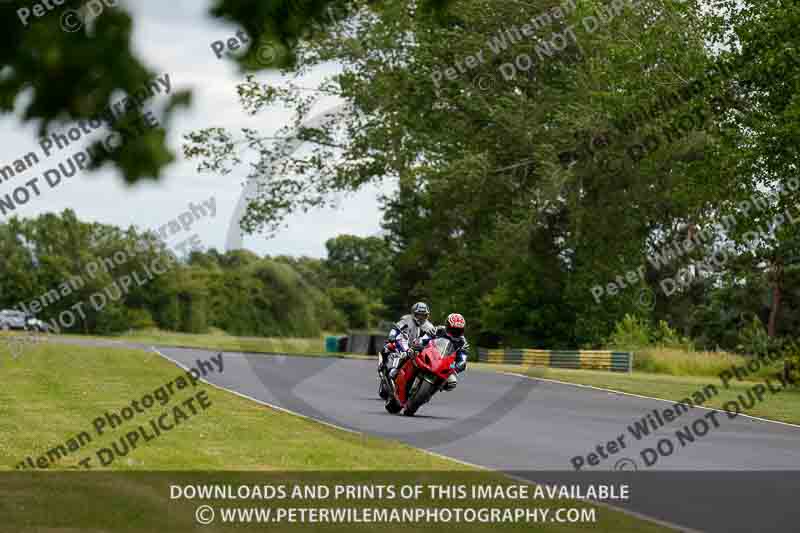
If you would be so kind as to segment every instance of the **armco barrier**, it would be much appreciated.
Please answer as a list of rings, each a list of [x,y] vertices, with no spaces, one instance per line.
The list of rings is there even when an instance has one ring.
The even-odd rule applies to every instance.
[[[597,369],[618,372],[631,372],[633,365],[633,353],[608,351],[588,350],[560,351],[554,350],[519,349],[482,349],[478,348],[478,361],[487,363],[518,364],[559,368],[584,369]]]

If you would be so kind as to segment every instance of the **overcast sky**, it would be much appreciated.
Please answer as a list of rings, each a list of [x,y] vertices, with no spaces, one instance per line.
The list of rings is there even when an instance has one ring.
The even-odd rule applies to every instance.
[[[157,184],[149,183],[128,187],[110,166],[99,172],[74,177],[17,209],[17,214],[25,217],[72,208],[82,220],[125,226],[134,224],[142,228],[155,228],[177,217],[192,202],[196,204],[215,196],[217,209],[216,217],[197,222],[190,231],[199,234],[204,246],[224,250],[226,232],[240,194],[246,169],[238,168],[228,176],[199,175],[196,171],[196,163],[184,161],[180,150],[182,134],[195,129],[214,126],[237,129],[246,125],[269,135],[288,122],[291,115],[280,107],[250,118],[241,111],[234,87],[242,78],[233,62],[217,59],[210,47],[210,42],[232,38],[239,28],[212,20],[207,14],[209,2],[202,0],[138,0],[125,3],[135,15],[134,48],[157,74],[169,73],[173,91],[187,89],[193,90],[193,105],[189,111],[180,111],[174,120],[169,143],[177,158]],[[244,246],[260,254],[325,256],[324,242],[329,238],[344,233],[365,236],[379,234],[381,215],[377,202],[378,188],[372,187],[352,196],[342,196],[337,209],[321,210],[288,218],[288,227],[269,240],[257,235],[244,238]],[[11,114],[0,117],[0,166],[6,166],[32,150],[41,156],[34,124],[23,125]],[[29,179],[38,176],[81,148],[79,142],[0,186],[0,196],[4,196]],[[316,71],[303,85],[312,86],[327,73],[335,72],[336,65]],[[278,74],[261,74],[259,79],[279,82]],[[336,104],[336,100],[326,100],[319,105],[319,111]],[[388,192],[390,185],[385,183],[383,190]],[[0,223],[7,218],[0,215]]]

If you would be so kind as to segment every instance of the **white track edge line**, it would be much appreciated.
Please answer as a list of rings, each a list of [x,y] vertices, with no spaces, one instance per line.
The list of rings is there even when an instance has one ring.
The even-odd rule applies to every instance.
[[[200,377],[200,381],[216,388],[269,407],[278,411],[295,416],[354,434],[366,436],[364,432],[347,428],[284,408],[210,382]],[[598,506],[605,507],[632,517],[650,522],[679,531],[691,533],[702,533],[702,532],[655,518],[601,501],[587,499],[586,501]],[[505,477],[528,484],[532,483],[546,487],[549,485],[533,480],[522,478],[486,467],[441,454],[422,448],[418,448],[409,444],[398,441],[405,445],[433,456],[460,464],[489,472],[493,472]],[[151,347],[152,350],[178,367],[188,371],[189,367]],[[522,376],[517,374],[500,372],[509,375]]]
[[[679,403],[678,401],[642,395],[611,389],[557,380],[526,375],[513,372],[500,371],[496,371],[497,373],[524,378],[573,386],[598,390],[623,395],[645,399],[656,400],[674,404]],[[764,422],[772,423],[800,429],[800,425],[764,418],[743,413],[736,415]],[[712,408],[694,404],[693,408],[703,409],[711,411],[726,411],[721,408]]]

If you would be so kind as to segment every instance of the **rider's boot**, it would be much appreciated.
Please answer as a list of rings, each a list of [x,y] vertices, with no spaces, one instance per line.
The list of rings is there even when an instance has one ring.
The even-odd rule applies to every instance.
[[[406,358],[406,354],[402,353],[398,354],[396,353],[390,355],[390,360],[388,364],[389,372],[389,376],[392,381],[394,381],[398,374],[399,370]]]
[[[457,384],[457,378],[455,374],[451,374],[447,379],[443,385],[442,390],[448,391],[453,390],[456,388]]]

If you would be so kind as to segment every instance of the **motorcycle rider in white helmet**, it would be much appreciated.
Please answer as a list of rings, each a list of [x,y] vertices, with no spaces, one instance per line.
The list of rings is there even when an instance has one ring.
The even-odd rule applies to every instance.
[[[384,371],[389,365],[387,358],[391,352],[393,354],[392,346],[400,335],[405,336],[409,345],[413,342],[426,334],[433,335],[436,330],[435,326],[429,321],[430,313],[430,309],[426,303],[422,302],[417,302],[412,306],[411,313],[403,316],[392,328],[389,333],[384,345],[379,362],[378,372]]]

